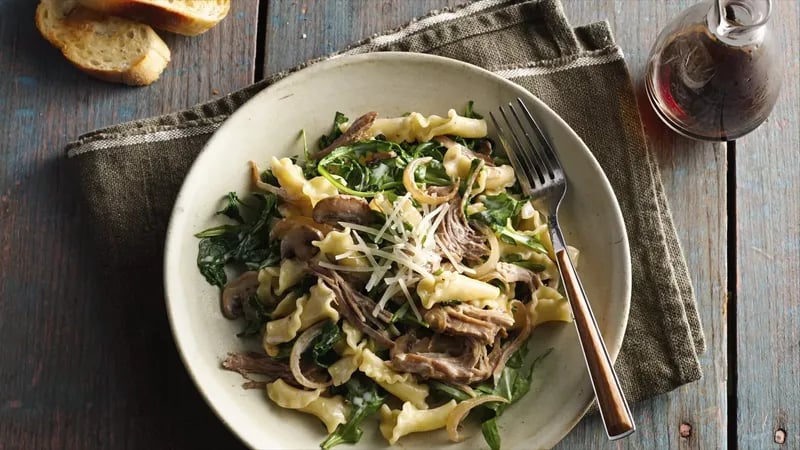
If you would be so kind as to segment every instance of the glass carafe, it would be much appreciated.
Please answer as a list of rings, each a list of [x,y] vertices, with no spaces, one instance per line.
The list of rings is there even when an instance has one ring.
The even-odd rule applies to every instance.
[[[648,97],[660,118],[672,129],[690,138],[705,140],[733,140],[748,133],[760,125],[769,115],[778,97],[783,67],[778,43],[774,41],[768,25],[772,8],[772,0],[715,0],[690,7],[668,25],[660,34],[652,49],[647,68],[645,84]]]

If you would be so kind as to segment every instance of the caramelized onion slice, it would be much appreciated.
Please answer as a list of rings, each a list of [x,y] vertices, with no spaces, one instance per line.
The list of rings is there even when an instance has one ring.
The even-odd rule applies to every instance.
[[[251,170],[251,179],[254,186],[263,191],[271,193],[281,198],[286,199],[288,198],[287,192],[282,188],[274,186],[268,183],[263,182],[260,175],[261,171],[257,163],[251,160],[250,162]]]
[[[322,321],[315,324],[303,332],[297,339],[291,350],[289,361],[289,366],[292,374],[297,382],[304,387],[311,389],[322,389],[326,388],[332,384],[331,380],[324,382],[320,382],[308,379],[302,372],[300,365],[301,355],[309,346],[314,339],[320,334],[326,321]]]
[[[431,157],[416,158],[407,164],[403,174],[403,183],[407,191],[411,194],[414,199],[423,204],[434,205],[438,205],[446,202],[454,198],[457,193],[457,183],[453,184],[453,189],[447,194],[443,196],[433,196],[422,190],[417,186],[414,175],[416,169],[419,165],[429,163],[434,159]]]
[[[453,442],[459,442],[464,439],[458,434],[458,427],[461,422],[468,414],[472,409],[485,403],[494,402],[508,403],[508,399],[497,395],[487,395],[466,400],[459,403],[449,414],[446,421],[446,428],[449,439]]]

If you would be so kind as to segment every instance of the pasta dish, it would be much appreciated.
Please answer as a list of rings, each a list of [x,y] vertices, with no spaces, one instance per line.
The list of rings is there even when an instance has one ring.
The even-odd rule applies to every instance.
[[[452,441],[462,440],[458,427],[468,415],[480,421],[483,436],[492,449],[501,447],[497,419],[513,403],[529,392],[533,368],[542,355],[528,355],[527,345],[532,329],[543,322],[572,320],[568,304],[558,290],[559,277],[546,224],[521,191],[512,167],[487,136],[487,124],[468,104],[462,115],[451,109],[444,117],[413,112],[397,118],[380,118],[372,111],[352,121],[338,112],[329,134],[321,136],[316,149],[310,150],[302,133],[303,156],[270,160],[266,170],[251,160],[252,191],[242,197],[231,191],[219,212],[225,223],[199,233],[198,267],[208,282],[221,288],[221,311],[226,318],[244,320],[240,337],[261,339],[263,351],[230,353],[222,366],[248,378],[245,387],[263,389],[276,406],[316,416],[328,430],[322,449],[360,441],[365,418],[377,416],[380,432],[391,445],[407,434],[444,428]]]

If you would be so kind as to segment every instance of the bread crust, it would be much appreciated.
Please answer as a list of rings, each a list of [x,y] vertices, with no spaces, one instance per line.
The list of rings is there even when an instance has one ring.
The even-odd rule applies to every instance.
[[[175,33],[190,36],[195,36],[203,33],[219,23],[227,14],[230,8],[230,2],[226,1],[222,11],[216,16],[206,16],[194,14],[190,11],[183,11],[177,7],[169,7],[156,3],[152,3],[147,0],[79,0],[85,6],[109,14],[116,15],[145,23],[154,27]]]
[[[80,49],[92,40],[94,24],[107,24],[113,20],[121,27],[126,26],[124,19],[112,18],[80,7],[64,12],[66,16],[61,16],[62,11],[57,11],[52,1],[43,1],[38,5],[35,18],[36,26],[47,40],[62,51],[65,57],[77,68],[94,77],[106,81],[138,86],[149,85],[158,79],[170,60],[170,50],[153,29],[145,25],[130,23],[131,31],[136,27],[143,27],[145,34],[143,38],[148,46],[137,59],[127,62],[123,69],[108,69],[97,67],[81,55]]]

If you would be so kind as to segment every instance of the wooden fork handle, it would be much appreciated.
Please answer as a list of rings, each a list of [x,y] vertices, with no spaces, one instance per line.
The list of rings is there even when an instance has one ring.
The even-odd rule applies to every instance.
[[[635,424],[621,388],[595,319],[577,274],[566,250],[561,249],[556,252],[556,258],[561,274],[567,296],[571,306],[581,345],[583,350],[597,400],[597,404],[602,416],[609,439],[614,440],[628,436],[635,431]]]

